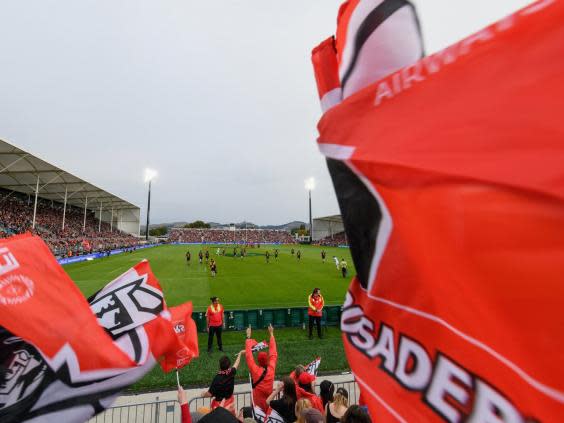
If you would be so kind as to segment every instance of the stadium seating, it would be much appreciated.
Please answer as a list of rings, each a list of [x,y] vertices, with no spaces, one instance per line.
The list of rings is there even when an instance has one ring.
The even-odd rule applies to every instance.
[[[297,242],[289,232],[280,230],[242,229],[233,230],[217,229],[199,229],[173,228],[170,233],[169,240],[171,242],[200,243],[243,243],[248,244],[271,243],[292,244]]]
[[[342,245],[348,245],[345,232],[340,232],[340,233],[329,236],[322,239],[314,242],[315,245],[324,246],[334,246],[334,247]]]
[[[111,230],[109,224],[102,222],[99,232],[99,222],[92,211],[87,211],[85,227],[83,231],[84,210],[71,206],[67,206],[65,218],[65,230],[62,229],[63,205],[59,203],[38,199],[35,229],[32,229],[33,213],[33,200],[26,195],[6,190],[0,189],[0,238],[30,231],[43,238],[56,256],[68,256],[116,248],[132,247],[138,244],[138,239],[131,235],[115,229]]]

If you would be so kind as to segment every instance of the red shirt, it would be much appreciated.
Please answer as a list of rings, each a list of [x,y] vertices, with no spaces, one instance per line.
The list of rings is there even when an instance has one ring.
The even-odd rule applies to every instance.
[[[222,326],[223,324],[223,316],[224,310],[222,304],[218,304],[215,310],[213,304],[208,307],[206,314],[208,318],[208,325],[211,326]]]
[[[324,301],[322,296],[323,295],[319,294],[315,296],[309,294],[308,301],[308,315],[310,316],[314,316],[321,317],[322,315],[322,310],[324,305]]]
[[[276,344],[274,336],[271,336],[269,342],[269,357],[267,370],[263,379],[252,391],[254,405],[259,406],[265,413],[268,409],[268,405],[266,404],[266,400],[271,393],[272,393],[277,359],[277,353]],[[246,339],[246,352],[245,356],[247,364],[253,383],[257,382],[264,372],[264,368],[255,363],[252,351],[252,345],[253,341],[250,339]]]
[[[190,412],[187,403],[181,405],[181,423],[192,423]]]
[[[312,407],[318,409],[323,415],[324,411],[323,403],[320,397],[313,393],[306,391],[297,384],[296,385],[296,390],[297,398],[298,400],[304,398],[309,400],[312,406]]]

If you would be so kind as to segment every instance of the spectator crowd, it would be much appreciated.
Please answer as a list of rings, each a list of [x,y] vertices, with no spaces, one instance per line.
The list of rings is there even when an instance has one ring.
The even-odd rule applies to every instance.
[[[0,189],[0,238],[27,232],[31,232],[41,237],[49,246],[54,255],[61,257],[119,248],[128,248],[138,245],[138,240],[134,236],[117,230],[105,222],[99,223],[92,211],[87,210],[85,224],[84,220],[84,209],[67,205],[65,215],[65,228],[62,230],[63,216],[63,204],[38,198],[35,229],[33,227],[34,199],[20,193]]]
[[[341,245],[348,245],[345,232],[342,232],[329,236],[326,237],[314,242],[313,245],[326,246],[337,247]]]
[[[224,229],[199,229],[177,228],[172,228],[169,237],[169,242],[202,243],[228,243],[251,244],[269,243],[292,244],[296,243],[296,241],[289,232],[281,230],[251,229],[238,229],[234,230]]]
[[[258,422],[279,423],[372,423],[366,407],[355,405],[349,406],[349,395],[347,390],[341,387],[337,389],[331,381],[324,379],[316,390],[317,370],[320,362],[319,358],[307,366],[297,365],[289,375],[285,375],[280,382],[275,382],[276,370],[278,359],[278,352],[273,326],[268,325],[269,338],[268,342],[257,342],[252,336],[252,330],[250,326],[246,329],[246,338],[243,349],[239,351],[234,362],[225,354],[219,360],[219,368],[208,388],[199,395],[204,398],[210,398],[210,407],[202,407],[194,412],[190,412],[186,394],[182,387],[178,385],[178,400],[181,406],[182,423],[208,422],[221,423],[254,423]],[[237,412],[234,392],[235,378],[243,355],[247,365],[251,390],[252,406],[243,408]],[[206,311],[208,330],[219,327],[218,349],[223,352],[220,333],[224,322],[224,310],[217,297],[211,297],[212,303]],[[210,334],[208,345],[208,354],[210,354],[214,334]]]

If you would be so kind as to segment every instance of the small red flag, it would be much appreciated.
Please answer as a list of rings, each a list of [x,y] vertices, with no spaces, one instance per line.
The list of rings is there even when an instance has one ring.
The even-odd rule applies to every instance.
[[[174,351],[166,354],[160,362],[163,371],[168,372],[181,368],[190,363],[191,360],[199,356],[198,340],[196,324],[191,316],[193,308],[192,302],[188,302],[178,306],[169,308],[171,316],[171,322],[176,334],[178,338],[178,348]]]

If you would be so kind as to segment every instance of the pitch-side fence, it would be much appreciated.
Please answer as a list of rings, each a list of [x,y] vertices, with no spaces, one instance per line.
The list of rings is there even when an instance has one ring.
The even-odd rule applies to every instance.
[[[308,314],[307,307],[296,307],[292,308],[251,309],[247,310],[225,310],[225,330],[243,330],[250,326],[254,329],[259,329],[266,328],[270,323],[274,328],[293,327],[300,327],[305,328],[308,324]],[[342,310],[342,306],[338,306],[325,306],[323,310],[321,322],[322,326],[339,326]],[[198,332],[205,332],[207,326],[204,312],[195,312],[191,315],[197,326]]]
[[[175,423],[180,422],[180,408],[177,400],[159,401],[157,396],[157,401],[151,402],[116,406],[108,409],[104,412],[91,419],[89,423]],[[335,390],[342,386],[349,392],[349,404],[357,404],[360,393],[357,383],[352,379],[347,381],[335,383]],[[244,407],[251,406],[251,391],[234,393],[236,410],[239,410]],[[196,397],[189,400],[189,408],[191,412],[195,412],[202,407],[210,407],[210,398]],[[317,390],[319,393],[319,388],[317,385]]]

